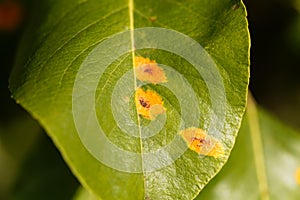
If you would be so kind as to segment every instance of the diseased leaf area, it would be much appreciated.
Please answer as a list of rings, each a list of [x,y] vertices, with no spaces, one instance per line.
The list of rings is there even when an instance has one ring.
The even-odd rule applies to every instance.
[[[241,1],[198,0],[182,1],[171,0],[163,1],[152,0],[148,1],[138,0],[134,1],[116,0],[112,1],[86,0],[46,0],[42,3],[37,0],[35,12],[22,41],[15,68],[11,76],[10,85],[15,100],[40,122],[54,142],[70,167],[83,186],[87,188],[100,199],[145,199],[149,200],[164,199],[193,199],[218,172],[228,159],[236,137],[245,108],[249,74],[249,37],[245,9]],[[120,56],[106,68],[97,83],[95,94],[95,107],[98,123],[113,146],[124,151],[139,154],[142,162],[133,163],[142,168],[142,172],[132,173],[117,170],[96,159],[84,145],[78,134],[74,120],[72,98],[76,78],[81,66],[90,53],[100,44],[114,34],[129,30],[131,26],[135,28],[148,27],[159,27],[175,30],[190,37],[199,43],[212,59],[222,80],[227,100],[216,102],[224,108],[225,124],[214,131],[220,132],[218,139],[208,128],[212,120],[221,118],[220,114],[212,109],[212,101],[206,80],[191,63],[179,55],[160,49],[139,49]],[[177,157],[178,148],[169,149],[168,154],[160,160],[153,158],[150,163],[159,165],[169,159],[174,159],[170,164],[148,172],[144,154],[158,151],[173,142],[174,138],[178,138],[185,151]],[[194,116],[198,111],[197,128],[182,123],[183,116]],[[171,82],[170,69],[178,74],[178,81],[186,81],[191,87],[192,92],[188,93],[185,87],[179,82]],[[84,110],[80,121],[88,122],[93,114],[91,110]],[[132,136],[122,128],[120,124],[137,127],[137,131]],[[190,113],[185,114],[181,106],[192,99],[194,94],[196,98],[190,105]],[[127,88],[134,88],[135,92],[124,96],[115,93],[120,84],[122,88],[118,91],[126,93]],[[148,130],[143,128],[153,123],[159,124],[151,128],[157,132],[147,138]],[[187,95],[179,99],[172,89],[167,86],[171,83],[175,90]],[[133,72],[126,85],[120,83],[129,71]],[[125,168],[133,167],[131,162],[125,160],[121,165]],[[106,158],[113,158],[114,151],[107,151]],[[186,130],[194,130],[185,139],[184,134]],[[121,112],[117,116],[114,111],[126,110],[125,106],[129,113]],[[86,127],[96,130],[96,126],[86,123]],[[97,57],[98,65],[106,57]],[[118,96],[117,101],[123,104],[115,104],[114,95]],[[91,70],[87,75],[100,73]],[[129,121],[120,120],[124,116],[128,117]],[[130,10],[130,3],[135,7]],[[161,64],[170,67],[165,69]],[[132,11],[133,18],[129,19]],[[199,107],[199,111],[193,107]],[[213,88],[217,91],[222,89]]]
[[[255,153],[254,145],[252,143],[258,141],[252,141],[251,134],[258,134],[250,132],[249,113],[248,111],[244,118],[235,147],[228,162],[221,171],[205,188],[196,199],[198,200],[203,199],[263,199],[297,199],[300,194],[299,187],[299,169],[300,163],[299,158],[300,150],[299,146],[300,138],[298,133],[284,125],[264,110],[258,108],[258,114],[254,120],[258,120],[260,126],[259,130],[262,141],[263,152],[258,152],[264,155],[264,167],[257,168],[255,162],[255,157],[260,155]],[[259,171],[266,171],[267,184],[266,191],[259,188],[261,183],[258,177]]]

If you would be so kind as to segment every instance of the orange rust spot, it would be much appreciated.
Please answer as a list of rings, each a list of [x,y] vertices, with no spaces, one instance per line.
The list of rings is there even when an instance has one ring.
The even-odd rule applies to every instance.
[[[181,135],[187,143],[190,149],[198,153],[199,154],[208,156],[212,156],[216,158],[220,157],[220,156],[224,155],[224,151],[222,146],[220,142],[216,139],[213,137],[206,134],[205,131],[199,128],[192,127],[180,132]]]
[[[23,17],[22,7],[19,1],[7,0],[6,0],[0,3],[0,30],[11,31],[15,30],[21,22]]]
[[[137,79],[138,79],[141,81],[147,82],[155,84],[160,83],[167,82],[167,79],[164,72],[162,68],[160,68],[154,60],[150,60],[149,58],[145,58],[140,56],[136,56],[135,59],[135,71]]]
[[[295,179],[297,184],[300,185],[300,168],[299,166],[296,170],[295,175]]]
[[[157,20],[157,16],[152,16],[148,19],[152,22],[155,22]]]
[[[136,91],[135,96],[135,102],[138,114],[142,116],[147,119],[153,120],[155,119],[157,115],[164,113],[166,109],[163,106],[163,102],[161,98],[156,92],[148,90],[144,91],[142,88],[138,88]]]

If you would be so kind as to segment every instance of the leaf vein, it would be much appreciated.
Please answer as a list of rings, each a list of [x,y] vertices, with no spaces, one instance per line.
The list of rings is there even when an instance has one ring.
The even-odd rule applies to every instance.
[[[74,35],[67,41],[61,46],[58,48],[57,48],[55,52],[49,56],[43,64],[42,63],[38,71],[35,80],[37,86],[38,84],[38,78],[39,78],[42,71],[48,62],[58,53],[63,50],[63,48],[79,35],[79,34],[95,25],[101,21],[127,8],[127,6],[125,7],[119,8],[102,17],[94,22],[88,25],[79,31]]]

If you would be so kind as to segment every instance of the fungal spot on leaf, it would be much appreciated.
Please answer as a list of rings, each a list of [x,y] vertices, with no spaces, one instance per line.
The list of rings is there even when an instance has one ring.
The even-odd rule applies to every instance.
[[[199,128],[192,127],[187,129],[180,132],[181,135],[188,145],[189,148],[194,151],[201,155],[210,156],[217,158],[225,154],[222,146],[220,142],[216,139],[213,137],[206,134],[205,131]]]
[[[300,185],[300,168],[299,166],[296,170],[295,175],[295,179],[297,184]]]
[[[160,83],[167,82],[167,77],[166,79],[165,73],[162,68],[160,68],[154,60],[150,60],[149,58],[145,58],[140,56],[136,56],[135,59],[135,71],[137,79],[141,80],[139,81],[147,82],[155,84]]]
[[[157,20],[157,16],[152,16],[148,19],[152,22],[155,22]]]
[[[153,120],[155,119],[157,115],[164,113],[166,109],[163,106],[163,102],[161,98],[156,92],[149,90],[144,91],[142,88],[138,88],[135,93],[135,101],[136,107],[138,114],[142,116],[147,119]]]

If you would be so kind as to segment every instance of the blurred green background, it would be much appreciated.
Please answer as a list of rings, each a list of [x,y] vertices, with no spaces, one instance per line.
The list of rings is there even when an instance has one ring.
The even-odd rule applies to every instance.
[[[33,119],[11,99],[8,84],[9,75],[14,63],[14,59],[20,39],[27,22],[30,18],[31,2],[43,3],[35,0],[0,0],[0,98],[0,199],[70,199],[79,184],[66,165],[50,139]],[[248,13],[249,26],[252,44],[251,51],[251,74],[250,89],[258,103],[287,124],[300,131],[300,13],[300,0],[244,0]],[[44,196],[45,192],[49,195]]]

